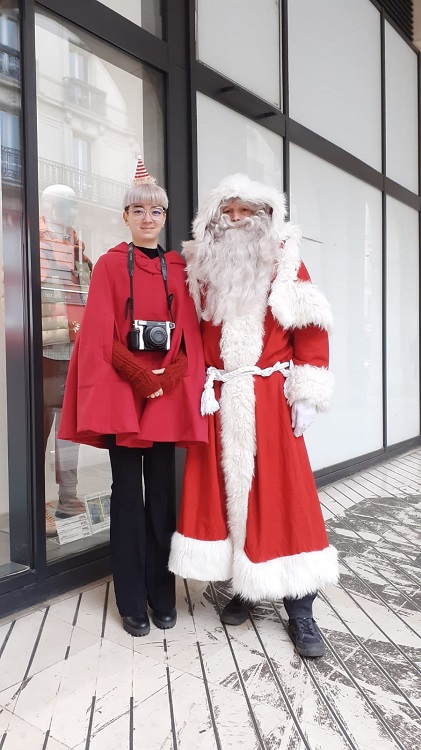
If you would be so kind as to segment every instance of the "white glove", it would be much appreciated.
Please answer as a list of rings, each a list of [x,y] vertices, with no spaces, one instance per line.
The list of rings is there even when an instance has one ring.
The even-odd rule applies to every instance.
[[[315,418],[317,413],[316,408],[310,404],[305,400],[298,400],[291,406],[291,422],[295,437],[300,437],[309,426],[311,425]]]

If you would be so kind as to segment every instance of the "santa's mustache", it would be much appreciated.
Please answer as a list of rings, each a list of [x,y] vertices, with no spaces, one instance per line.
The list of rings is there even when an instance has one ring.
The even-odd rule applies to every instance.
[[[257,213],[234,222],[233,223],[227,214],[222,214],[218,217],[215,220],[212,228],[215,239],[219,239],[228,230],[242,229],[246,233],[248,233],[268,225],[270,219],[267,213],[263,210],[259,210]]]

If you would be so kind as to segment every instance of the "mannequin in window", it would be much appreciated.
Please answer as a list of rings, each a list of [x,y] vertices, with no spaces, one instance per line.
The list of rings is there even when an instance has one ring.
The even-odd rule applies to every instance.
[[[84,246],[73,227],[77,213],[76,193],[67,185],[51,185],[45,189],[41,197],[40,238],[40,257],[42,312],[44,407],[44,453],[53,424],[55,433],[55,468],[58,487],[58,501],[55,513],[56,518],[67,518],[85,511],[84,506],[77,497],[77,470],[79,445],[57,438],[69,361],[80,324],[89,285],[92,263],[86,255]],[[52,506],[46,505],[46,535],[51,536],[57,533]]]

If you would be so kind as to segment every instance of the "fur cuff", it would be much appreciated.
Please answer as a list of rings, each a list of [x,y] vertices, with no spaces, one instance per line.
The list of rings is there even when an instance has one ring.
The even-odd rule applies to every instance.
[[[299,400],[305,400],[320,412],[327,411],[329,408],[333,397],[334,383],[334,377],[332,372],[325,368],[308,365],[294,366],[285,381],[284,387],[284,391],[287,401],[290,406],[295,402]]]
[[[205,541],[187,537],[175,531],[172,538],[171,549],[168,566],[170,571],[184,578],[190,578],[203,581],[210,581],[228,580],[232,574],[232,545],[230,539],[211,541]]]
[[[263,600],[276,600],[284,598],[300,598],[316,592],[327,585],[336,584],[339,577],[337,552],[334,547],[330,546],[320,551],[308,552],[260,563],[252,563],[243,550],[234,551],[233,577],[232,584],[233,591],[249,601],[256,602]]]

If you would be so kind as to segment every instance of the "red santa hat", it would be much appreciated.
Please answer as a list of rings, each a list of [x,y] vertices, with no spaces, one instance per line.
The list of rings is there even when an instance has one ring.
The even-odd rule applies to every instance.
[[[136,167],[134,177],[131,184],[134,186],[141,184],[156,184],[156,178],[152,177],[147,170],[144,164],[140,155],[137,158]]]

